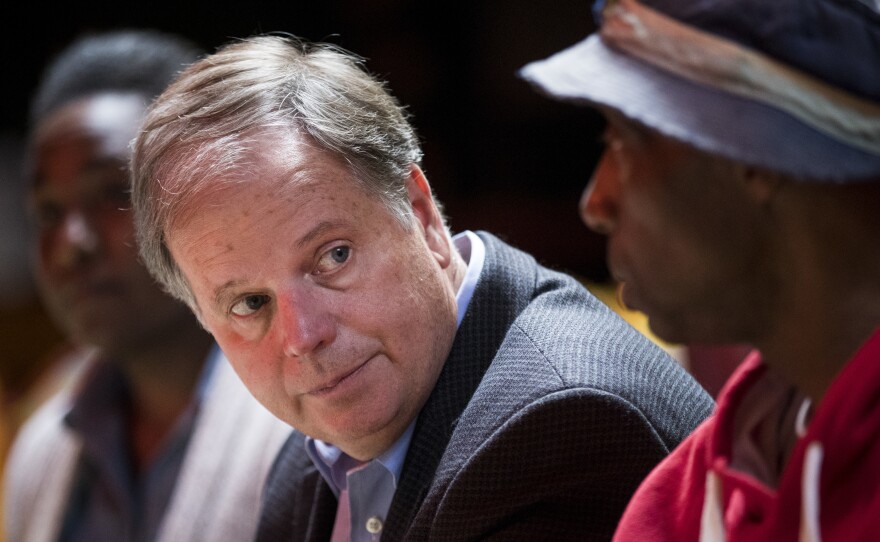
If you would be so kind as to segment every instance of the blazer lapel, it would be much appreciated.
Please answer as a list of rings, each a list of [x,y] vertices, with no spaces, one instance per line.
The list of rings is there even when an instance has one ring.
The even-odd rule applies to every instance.
[[[535,262],[531,257],[507,247],[491,235],[481,232],[480,236],[486,246],[486,255],[483,269],[467,311],[461,323],[451,350],[432,393],[419,415],[394,498],[391,505],[383,532],[383,540],[400,540],[404,538],[424,499],[459,417],[469,402],[513,321],[529,302],[535,281]]]
[[[260,521],[255,542],[275,542],[284,540],[297,541],[325,541],[330,539],[337,506],[337,499],[307,455],[304,445],[304,435],[295,431],[282,448],[267,480],[264,494]]]

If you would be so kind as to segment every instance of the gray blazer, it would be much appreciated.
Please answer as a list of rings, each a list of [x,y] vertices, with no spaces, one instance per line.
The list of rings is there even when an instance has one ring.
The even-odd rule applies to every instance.
[[[645,475],[714,409],[711,398],[678,363],[598,300],[572,277],[542,267],[530,256],[481,231],[487,249],[483,271],[438,381],[418,419],[382,535],[383,542],[402,540],[609,540],[630,496]],[[297,432],[287,441],[270,472],[264,494],[257,540],[261,542],[290,541],[322,541],[330,539],[337,499],[304,452],[304,435]]]

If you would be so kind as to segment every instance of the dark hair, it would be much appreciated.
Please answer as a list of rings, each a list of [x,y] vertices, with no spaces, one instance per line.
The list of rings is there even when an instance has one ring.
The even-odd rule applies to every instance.
[[[109,31],[84,33],[59,53],[44,70],[39,86],[32,100],[29,116],[29,124],[31,129],[49,114],[70,101],[98,93],[115,91],[139,93],[152,102],[182,69],[202,56],[205,52],[193,42],[179,36],[148,29],[118,29]]]

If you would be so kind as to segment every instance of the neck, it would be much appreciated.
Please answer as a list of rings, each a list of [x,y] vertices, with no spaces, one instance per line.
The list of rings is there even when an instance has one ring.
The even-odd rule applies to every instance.
[[[457,292],[461,286],[467,271],[467,264],[458,252],[453,245],[452,249],[453,253],[452,259],[449,268],[449,276],[453,291],[453,293]]]
[[[830,323],[831,319],[848,317],[844,316],[831,316],[830,311],[821,323],[817,320],[807,323],[803,317],[796,319],[769,339],[757,345],[761,351],[764,361],[784,378],[810,398],[815,406],[821,403],[828,389],[839,372],[880,324],[880,315],[869,318],[854,316],[843,325]]]
[[[151,340],[143,341],[142,346],[113,357],[127,376],[131,392],[131,405],[129,423],[129,434],[133,463],[139,471],[148,464],[157,454],[178,420],[191,403],[196,386],[213,339],[190,318],[185,324],[179,323],[171,329],[165,329]]]
[[[866,201],[879,201],[869,196],[875,189],[865,193],[857,188],[800,187],[791,190],[787,204],[780,212],[779,272],[781,293],[776,304],[773,328],[755,343],[762,352],[766,363],[795,385],[818,405],[837,374],[880,324],[880,254],[872,248],[880,245],[874,224],[875,210],[864,208]]]

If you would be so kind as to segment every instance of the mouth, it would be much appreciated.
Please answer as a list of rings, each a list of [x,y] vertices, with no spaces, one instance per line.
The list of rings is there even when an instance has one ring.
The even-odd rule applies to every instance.
[[[309,392],[310,395],[317,396],[327,395],[331,393],[341,386],[357,377],[357,376],[361,371],[373,358],[371,357],[351,370],[335,377],[316,387],[316,388]]]
[[[619,304],[625,309],[629,311],[634,311],[645,312],[645,308],[642,303],[639,295],[632,282],[621,281],[617,286],[617,299]]]
[[[123,289],[118,283],[108,280],[91,280],[89,281],[84,281],[75,285],[69,289],[69,297],[78,302],[87,302],[94,299],[114,297],[120,296]]]

